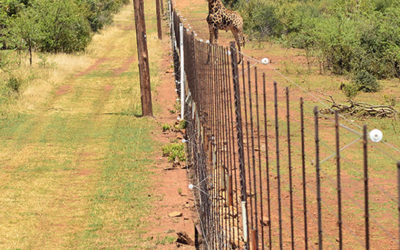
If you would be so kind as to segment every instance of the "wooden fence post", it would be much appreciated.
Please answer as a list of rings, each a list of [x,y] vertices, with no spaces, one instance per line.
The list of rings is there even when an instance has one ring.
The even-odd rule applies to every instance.
[[[153,116],[152,108],[151,93],[150,79],[149,64],[147,44],[146,33],[145,21],[144,14],[144,7],[143,0],[133,0],[135,15],[136,34],[137,42],[137,46],[139,65],[140,84],[141,92],[142,116]]]
[[[156,6],[157,22],[157,26],[158,36],[159,40],[162,40],[162,30],[161,21],[160,4],[160,0],[156,0]]]

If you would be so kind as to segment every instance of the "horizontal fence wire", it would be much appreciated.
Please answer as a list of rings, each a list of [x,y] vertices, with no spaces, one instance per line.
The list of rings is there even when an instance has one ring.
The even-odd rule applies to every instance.
[[[198,224],[201,230],[202,244],[197,248],[212,249],[315,249],[329,248],[374,249],[378,248],[399,249],[399,188],[397,167],[380,164],[388,158],[377,145],[368,142],[368,131],[365,126],[362,133],[355,132],[338,113],[326,113],[315,107],[316,102],[303,97],[303,93],[271,79],[268,72],[254,60],[237,51],[234,42],[228,48],[203,41],[185,24],[183,30],[184,69],[180,62],[180,25],[182,21],[170,0],[170,31],[175,72],[176,88],[180,96],[181,71],[184,70],[184,118],[186,122],[187,163],[190,169],[192,186],[199,218]]]

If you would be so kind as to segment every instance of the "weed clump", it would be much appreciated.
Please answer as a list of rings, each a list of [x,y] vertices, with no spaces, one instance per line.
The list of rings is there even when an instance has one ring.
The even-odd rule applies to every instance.
[[[170,162],[174,162],[177,160],[182,162],[186,161],[185,146],[183,143],[172,143],[162,147],[163,156],[166,157],[168,157],[168,159]]]
[[[162,127],[162,131],[165,132],[170,130],[171,128],[172,127],[168,124],[163,124]]]
[[[176,129],[181,130],[186,129],[187,125],[187,121],[185,120],[181,120],[175,127]]]
[[[9,78],[6,85],[9,89],[17,93],[19,93],[21,85],[22,85],[22,81],[18,78],[13,76]]]

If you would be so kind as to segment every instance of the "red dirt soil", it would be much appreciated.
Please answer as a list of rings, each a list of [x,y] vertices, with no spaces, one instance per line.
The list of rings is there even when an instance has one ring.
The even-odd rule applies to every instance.
[[[61,86],[57,89],[55,94],[58,96],[64,95],[70,92],[71,92],[72,88],[72,86],[70,85],[63,85]]]
[[[172,163],[162,156],[162,152],[160,150],[156,161],[157,165],[154,170],[154,189],[153,194],[156,194],[157,198],[152,215],[148,219],[151,225],[146,236],[153,240],[160,241],[168,237],[174,237],[176,240],[178,232],[186,232],[193,241],[194,239],[194,225],[193,221],[195,217],[194,210],[194,202],[193,197],[188,188],[189,181],[187,175],[187,170],[178,166],[170,170],[165,170],[172,167]],[[165,124],[173,125],[176,121],[177,115],[170,112],[170,110],[175,110],[174,105],[176,97],[173,71],[170,67],[173,58],[166,54],[160,63],[160,75],[161,81],[155,92],[154,101],[161,110],[155,117],[160,126],[159,131],[154,133],[154,138],[156,138],[164,145],[169,143],[175,139],[182,139],[182,134],[178,132],[173,132],[161,133],[161,126]],[[194,249],[194,246],[184,245],[179,245],[175,242],[171,244],[168,243],[157,245],[157,249],[175,249],[179,247],[179,249]],[[171,212],[181,212],[183,216],[174,218],[168,217]],[[170,45],[165,42],[165,49],[169,51]],[[134,61],[128,60],[126,65]]]
[[[76,74],[75,77],[80,77],[88,74],[92,72],[98,68],[98,66],[99,66],[103,63],[109,59],[107,58],[101,58],[99,59],[98,59],[95,63],[90,66],[85,70],[81,72]]]
[[[342,175],[343,202],[344,242],[345,246],[350,246],[354,249],[363,248],[364,244],[363,198],[362,194],[363,186],[362,180],[356,180],[343,168]],[[334,175],[326,173],[328,165],[326,162],[322,167],[321,177],[323,198],[322,202],[323,226],[325,237],[325,247],[336,247],[337,241],[337,219],[336,180]],[[397,228],[387,222],[394,218],[392,213],[377,217],[377,208],[370,208],[371,223],[370,221],[371,245],[373,249],[383,246],[387,249],[396,249],[396,242],[389,236],[396,235]],[[293,156],[293,173],[294,200],[293,204],[295,224],[294,230],[296,247],[303,248],[303,214],[302,185],[300,173],[300,162],[298,158]],[[208,39],[208,30],[205,20],[206,12],[201,19],[197,13],[191,16],[190,12],[195,9],[197,10],[196,5],[206,5],[207,1],[199,0],[181,0],[175,2],[177,8],[184,17],[184,23],[191,25],[201,38]],[[309,247],[313,249],[317,249],[317,226],[315,184],[315,173],[310,171],[307,175],[308,217]],[[270,65],[259,67],[259,84],[262,72],[267,74],[267,100],[273,100],[272,91],[272,81],[277,75],[274,70],[284,66],[281,62],[290,60],[294,63],[306,65],[307,61],[304,56],[294,56],[290,53],[283,55],[268,55],[271,61]],[[288,172],[282,173],[282,193],[284,248],[290,248],[290,225],[288,181]],[[272,231],[275,241],[277,238],[277,204],[276,170],[270,171],[272,208],[271,213]],[[385,191],[390,193],[390,185],[383,186],[379,179],[370,177],[370,202],[376,203],[384,198],[381,193],[375,186],[379,186]],[[326,122],[321,121],[320,136],[326,144],[333,145],[334,141],[332,130],[334,125],[330,120],[330,131],[326,126]],[[278,117],[281,122],[285,121],[286,117],[285,98],[283,85],[278,85],[278,96],[279,108]],[[281,137],[281,169],[287,169],[287,156],[286,149],[287,145],[286,134],[286,123],[280,128],[284,133]],[[296,88],[291,88],[291,102],[295,104],[297,109],[298,100],[299,96],[305,96],[305,100],[317,105],[316,99],[307,97],[307,93]],[[270,158],[273,162],[275,155],[275,138],[272,126],[268,131]],[[259,49],[253,49],[249,47],[244,48],[244,53],[260,59],[260,55],[267,54]],[[231,33],[220,32],[219,45],[228,45],[229,41],[233,40]],[[311,129],[313,125],[313,117],[307,116],[306,127]],[[299,146],[298,137],[292,139],[292,152],[296,146],[298,151]],[[272,120],[273,114],[272,102],[268,101],[269,110],[268,115]],[[306,155],[314,155],[313,147],[306,147]],[[297,110],[291,110],[291,117],[299,117]],[[315,169],[313,165],[307,161],[307,169]],[[264,216],[266,216],[266,201],[264,192]],[[265,175],[263,174],[263,184],[265,190],[266,184]],[[265,226],[264,233],[265,239],[267,239],[267,231]],[[300,132],[292,128],[292,134]],[[362,166],[356,161],[353,166]],[[272,246],[277,247],[276,240]],[[271,119],[268,125],[274,124]],[[297,123],[292,120],[292,126]],[[384,185],[386,180],[380,180]],[[380,227],[385,228],[384,232]],[[325,150],[325,154],[330,152]],[[346,137],[342,135],[343,140]],[[255,91],[253,87],[252,93]]]
[[[130,65],[134,63],[136,60],[136,56],[130,56],[132,57],[128,57],[126,61],[122,64],[122,66],[118,68],[113,71],[114,76],[118,76],[125,72],[129,69]]]

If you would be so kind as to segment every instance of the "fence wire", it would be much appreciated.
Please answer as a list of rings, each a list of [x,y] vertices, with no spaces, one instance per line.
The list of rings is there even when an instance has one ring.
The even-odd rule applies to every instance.
[[[185,87],[184,118],[187,122],[186,134],[188,165],[191,169],[193,188],[196,201],[202,240],[197,247],[207,249],[317,249],[330,248],[373,249],[377,248],[399,249],[399,210],[398,195],[399,190],[397,170],[395,166],[380,166],[380,160],[383,156],[367,138],[368,132],[365,126],[361,135],[347,131],[338,114],[322,114],[315,103],[302,97],[300,93],[269,79],[266,72],[251,64],[252,59],[237,52],[234,42],[229,48],[203,42],[187,27],[183,28],[184,69],[180,63],[180,29],[181,19],[170,0],[170,30],[175,72],[176,88],[180,95],[181,69],[185,74]]]

